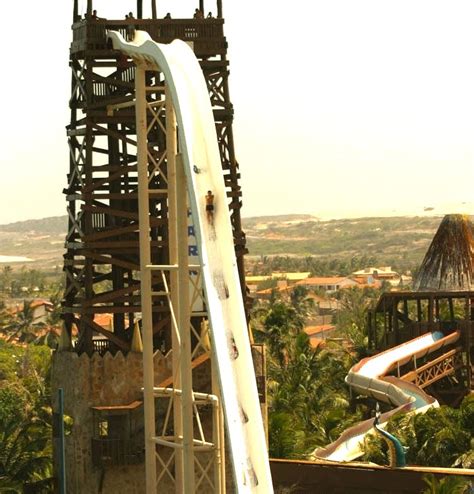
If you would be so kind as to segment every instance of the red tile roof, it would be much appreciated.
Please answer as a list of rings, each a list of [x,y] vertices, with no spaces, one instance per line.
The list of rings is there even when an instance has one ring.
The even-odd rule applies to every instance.
[[[329,324],[322,324],[324,325],[308,326],[304,329],[304,331],[307,335],[311,337],[318,334],[334,330],[335,329],[335,325]]]
[[[298,285],[314,285],[319,284],[317,285],[332,284],[337,284],[348,278],[346,277],[338,277],[334,276],[332,277],[315,277],[307,278],[296,283]]]

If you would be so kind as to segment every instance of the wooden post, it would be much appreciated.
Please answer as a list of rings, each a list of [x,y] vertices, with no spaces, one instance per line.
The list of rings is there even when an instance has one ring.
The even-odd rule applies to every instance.
[[[392,305],[392,326],[395,338],[395,343],[396,345],[400,343],[399,327],[398,320],[398,299],[395,299]]]
[[[93,354],[93,333],[87,318],[84,314],[81,317],[81,327],[84,331],[81,343],[81,350],[87,352],[88,356]],[[85,297],[90,300],[94,295],[93,284],[94,268],[92,259],[86,259],[84,265],[84,274],[85,272],[84,287]],[[89,164],[93,162],[93,152],[92,148],[94,141],[93,131],[91,125],[87,125],[86,132],[86,160]],[[89,235],[93,233],[92,215],[92,211],[84,211],[82,223],[82,228],[85,235]],[[85,172],[85,182],[89,188],[93,184],[92,168],[88,168]],[[88,191],[83,194],[85,202],[92,202],[92,193]],[[87,103],[88,105],[93,96],[92,83],[86,87],[91,90],[87,92],[89,98]],[[86,71],[92,70],[87,60]],[[94,320],[94,314],[90,314],[90,320]]]
[[[420,336],[421,330],[420,331],[422,318],[423,316],[421,300],[419,299],[416,300],[417,306],[417,318],[416,331],[415,335],[416,337]]]
[[[428,326],[430,331],[432,331],[432,328],[434,320],[433,315],[434,317],[433,310],[434,306],[433,301],[433,297],[431,294],[428,300]]]
[[[78,6],[78,0],[74,0],[73,13],[73,23],[77,21],[79,19]]]
[[[387,320],[386,301],[384,297],[383,299],[383,308],[384,324],[384,328],[383,339],[385,343],[385,348],[383,349],[387,348],[388,344],[388,333]]]
[[[408,327],[407,321],[409,321],[409,314],[408,301],[405,297],[404,302],[404,313],[405,319],[403,328],[404,330]],[[408,331],[404,331],[405,333],[404,337],[404,341],[408,341],[408,340],[413,338],[413,327],[410,327],[410,335],[406,334],[407,332]]]
[[[200,11],[204,14],[203,15],[205,14],[204,7],[204,0],[199,0],[199,7]]]
[[[217,0],[217,16],[218,18],[222,18],[223,14],[222,13],[222,0]]]
[[[151,0],[152,20],[153,19],[157,19],[157,15],[156,0]]]
[[[87,8],[86,10],[87,14],[87,18],[89,19],[92,13],[93,7],[93,1],[91,0],[87,0]]]
[[[137,0],[137,19],[142,19],[143,17],[143,0]]]
[[[448,300],[449,305],[450,317],[451,322],[454,322],[455,320],[454,308],[453,301],[452,297],[449,297]]]

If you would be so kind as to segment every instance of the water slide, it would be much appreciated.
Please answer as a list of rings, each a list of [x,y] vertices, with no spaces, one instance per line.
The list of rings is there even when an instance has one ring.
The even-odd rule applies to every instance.
[[[233,238],[214,119],[207,86],[199,64],[191,48],[184,41],[176,40],[166,46],[152,41],[147,32],[137,31],[132,42],[126,42],[119,32],[108,32],[114,48],[123,52],[137,61],[149,62],[162,71],[170,91],[177,118],[180,149],[183,160],[194,226],[199,248],[199,254],[209,319],[213,354],[219,376],[230,456],[233,465],[236,493],[273,493],[266,441],[259,402],[246,320],[235,254]],[[206,211],[206,195],[209,190],[214,194],[214,210],[211,221]]]
[[[351,368],[346,378],[348,385],[355,391],[391,405],[395,408],[381,415],[378,421],[379,427],[383,428],[391,416],[398,412],[411,412],[418,413],[423,412],[432,407],[438,406],[438,402],[432,397],[428,395],[418,386],[387,374],[405,364],[414,358],[421,358],[445,346],[453,343],[459,339],[460,335],[459,330],[446,336],[441,331],[435,331],[416,338],[371,357],[365,358]],[[334,442],[326,447],[315,450],[312,456],[322,459],[343,462],[352,461],[362,456],[364,452],[362,448],[364,437],[373,431],[374,423],[372,418],[348,429]]]

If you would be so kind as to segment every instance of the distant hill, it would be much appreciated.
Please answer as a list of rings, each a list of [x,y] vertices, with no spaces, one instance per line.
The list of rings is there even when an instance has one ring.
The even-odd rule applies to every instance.
[[[0,255],[5,256],[22,256],[34,260],[25,264],[28,269],[35,269],[47,271],[61,271],[63,259],[65,237],[67,229],[67,215],[39,219],[22,221],[3,225],[0,225]],[[20,269],[24,264],[20,262],[11,264],[14,269]]]
[[[266,222],[291,223],[305,221],[318,220],[318,218],[312,215],[308,214],[290,214],[286,215],[280,215],[260,216],[243,218],[242,220],[248,227],[252,227],[253,225],[258,224]]]
[[[401,260],[411,263],[420,263],[441,221],[442,216],[361,218],[324,221],[310,215],[292,215],[286,215],[243,218],[242,222],[246,237],[250,256],[266,256],[277,255],[330,257],[371,256],[376,258],[380,265],[389,265]],[[38,269],[56,267],[62,267],[62,258],[67,227],[67,215],[0,225],[0,255],[24,256],[34,259],[28,266]]]
[[[0,225],[0,232],[13,232],[20,233],[35,232],[43,234],[65,234],[66,232],[68,218],[66,214],[61,216],[57,216],[39,219],[29,220]]]
[[[413,217],[376,217],[322,221],[314,217],[280,216],[244,219],[243,224],[250,256],[294,256],[303,257],[312,256],[324,259],[350,259],[354,257],[375,259],[378,265],[390,265],[405,269],[412,269],[418,266],[421,262],[442,218],[433,216]]]

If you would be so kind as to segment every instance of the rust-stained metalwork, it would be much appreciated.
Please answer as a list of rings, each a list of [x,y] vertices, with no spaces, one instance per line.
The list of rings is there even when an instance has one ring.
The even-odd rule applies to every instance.
[[[474,242],[471,223],[468,216],[457,214],[451,214],[444,217],[430,245],[414,282],[414,289],[419,290],[473,290],[474,272]]]
[[[141,6],[137,4],[138,19],[112,20],[92,16],[93,2],[88,0],[86,17],[81,20],[74,2],[73,40],[70,47],[71,95],[69,103],[71,114],[67,132],[70,155],[67,185],[63,191],[66,196],[69,222],[64,259],[66,279],[63,306],[66,329],[71,332],[73,324],[79,328],[77,351],[92,353],[95,347],[93,335],[100,333],[110,340],[109,351],[128,350],[137,313],[141,312],[139,288],[138,210],[136,138],[134,101],[135,64],[120,53],[111,49],[105,33],[110,29],[129,35],[131,26],[148,32],[155,41],[166,43],[178,37],[191,44],[203,70],[213,108],[231,219],[238,267],[243,288],[244,284],[243,257],[246,251],[240,216],[241,202],[240,173],[235,157],[232,126],[233,112],[228,85],[227,43],[223,31],[222,6],[220,0],[217,5],[218,17],[206,19],[156,19],[156,5],[152,19],[140,19]],[[149,184],[152,234],[151,243],[153,264],[166,264],[168,260],[167,166],[164,110],[160,105],[163,88],[162,73],[148,73],[147,85],[154,89],[148,93],[148,102],[157,104],[155,114],[149,117],[149,168],[156,170]],[[155,348],[169,348],[168,330],[170,321],[167,305],[156,296],[153,306]],[[97,319],[97,314],[113,313],[113,333]],[[154,290],[160,291],[162,282],[157,276],[153,281]]]

